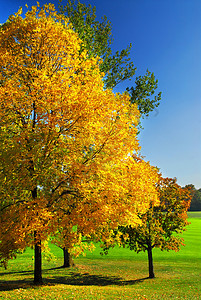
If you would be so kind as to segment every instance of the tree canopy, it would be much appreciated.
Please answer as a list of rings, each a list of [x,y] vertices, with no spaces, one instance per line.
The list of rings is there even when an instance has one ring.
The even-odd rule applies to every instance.
[[[60,4],[59,9],[60,13],[68,17],[74,29],[78,34],[81,40],[82,40],[81,51],[86,50],[90,57],[100,57],[100,70],[105,74],[103,79],[106,88],[115,88],[119,83],[128,79],[132,79],[134,81],[134,85],[126,89],[129,94],[132,102],[137,104],[142,117],[146,116],[157,107],[159,106],[161,98],[161,92],[155,94],[158,87],[158,81],[155,77],[154,73],[147,70],[146,75],[138,76],[133,79],[137,69],[131,60],[130,55],[132,44],[129,45],[124,49],[117,51],[113,54],[111,46],[113,40],[112,37],[112,27],[110,22],[105,15],[100,22],[97,19],[96,12],[96,8],[85,4],[75,0],[68,0],[66,5]],[[62,0],[59,0],[61,4]]]
[[[97,228],[109,224],[108,232],[120,225],[138,223],[138,211],[145,212],[149,206],[150,194],[153,202],[157,202],[157,194],[154,187],[158,177],[156,172],[145,164],[140,164],[130,154],[138,152],[137,128],[140,115],[136,104],[131,103],[128,94],[114,94],[111,89],[104,89],[103,75],[99,68],[99,57],[91,57],[85,50],[81,51],[82,43],[67,19],[56,13],[52,4],[42,6],[35,6],[25,14],[25,18],[21,17],[22,9],[12,16],[0,29],[0,176],[2,184],[0,188],[0,226],[6,230],[0,232],[0,259],[4,263],[15,255],[16,251],[24,249],[28,245],[35,246],[35,262],[34,281],[39,284],[42,280],[41,257],[42,242],[62,228],[67,231],[78,228],[83,235],[95,233]],[[131,174],[135,175],[130,185]],[[142,179],[146,178],[146,185]]]

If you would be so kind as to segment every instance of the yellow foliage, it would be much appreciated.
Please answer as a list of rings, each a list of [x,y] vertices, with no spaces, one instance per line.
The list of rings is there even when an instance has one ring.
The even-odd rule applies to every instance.
[[[139,118],[137,106],[131,103],[127,94],[116,94],[103,88],[102,74],[99,70],[98,58],[89,58],[85,52],[80,53],[80,40],[66,19],[58,15],[52,5],[46,5],[42,8],[37,5],[27,12],[25,18],[21,18],[21,10],[0,28],[0,158],[2,163],[0,171],[0,180],[5,183],[0,189],[1,195],[0,214],[8,214],[13,223],[12,234],[16,231],[15,242],[22,248],[33,242],[33,232],[37,232],[37,239],[46,240],[48,235],[57,233],[59,228],[70,229],[71,235],[67,242],[74,245],[79,239],[79,235],[96,234],[106,232],[119,225],[139,223],[138,212],[145,212],[149,205],[150,198],[157,203],[156,185],[158,173],[147,163],[131,155],[137,154],[140,148],[137,138],[137,129]],[[78,235],[72,233],[73,226],[77,226]],[[2,235],[0,241],[8,238]],[[13,217],[16,212],[17,220]]]

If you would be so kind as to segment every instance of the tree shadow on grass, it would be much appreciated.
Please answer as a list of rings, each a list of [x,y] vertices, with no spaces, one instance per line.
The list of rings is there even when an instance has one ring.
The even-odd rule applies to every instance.
[[[82,273],[74,271],[68,272],[65,274],[59,274],[57,275],[48,273],[47,276],[46,272],[54,269],[43,270],[43,285],[54,285],[61,284],[79,286],[105,286],[114,285],[119,286],[132,285],[140,283],[145,280],[150,279],[148,277],[134,280],[125,280],[122,278],[114,276],[100,275],[93,275],[89,273]],[[23,289],[32,288],[37,286],[33,284],[33,279],[29,279],[19,280],[11,280],[7,282],[0,280],[0,291],[8,291],[18,289]],[[30,271],[25,271],[23,272],[10,272],[11,275],[18,273],[29,274],[34,272]],[[56,269],[62,269],[60,268],[53,268]]]
[[[102,286],[115,285],[119,286],[128,285],[132,285],[141,282],[149,278],[145,278],[134,280],[125,280],[122,278],[114,276],[100,275],[94,275],[87,273],[71,272],[66,276],[55,276],[47,279],[48,283],[57,284],[63,284],[79,286]]]
[[[33,271],[31,270],[29,271],[16,271],[18,272],[14,271],[12,272],[8,272],[4,273],[6,272],[2,272],[1,271],[0,276],[8,275],[12,275],[19,274],[20,276],[20,274],[24,275],[33,274]]]

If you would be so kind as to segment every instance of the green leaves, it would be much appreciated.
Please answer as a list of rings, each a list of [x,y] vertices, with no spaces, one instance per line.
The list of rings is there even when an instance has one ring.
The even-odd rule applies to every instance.
[[[144,76],[140,76],[136,78],[135,83],[135,87],[127,88],[127,90],[129,93],[131,97],[131,101],[132,103],[136,103],[140,112],[142,116],[148,116],[150,112],[154,110],[155,108],[159,106],[161,98],[161,92],[157,93],[159,94],[155,96],[154,95],[155,92],[158,87],[158,81],[159,80],[155,79],[154,73],[151,73],[148,69],[146,73]]]
[[[132,45],[130,44],[127,48],[122,50],[121,52],[117,51],[113,56],[106,57],[104,62],[101,64],[100,68],[105,74],[104,80],[105,84],[105,86],[109,88],[113,88],[121,82],[125,80],[133,77],[136,71],[136,69],[134,66],[134,64],[129,57],[130,51]]]
[[[72,0],[68,0],[66,6],[59,5],[60,13],[67,16],[72,24],[74,30],[78,33],[79,37],[82,41],[81,51],[87,51],[87,55],[90,57],[100,57],[100,71],[104,73],[105,75],[103,79],[105,88],[114,88],[121,82],[133,78],[136,72],[136,68],[130,57],[131,43],[127,48],[112,54],[111,45],[112,41],[111,24],[105,15],[102,19],[101,22],[97,21],[96,12],[96,8],[89,5],[83,4],[78,1]],[[136,103],[142,116],[148,116],[150,112],[154,110],[159,105],[161,98],[161,92],[154,96],[157,86],[158,80],[156,80],[154,74],[147,70],[146,74],[143,76],[136,77],[135,82],[135,86],[127,89],[131,98],[131,103]]]
[[[107,16],[102,17],[101,22],[96,20],[96,8],[89,5],[83,4],[78,1],[77,5],[75,0],[71,1],[69,0],[66,6],[60,5],[59,8],[61,13],[66,15],[69,19],[73,26],[74,30],[78,33],[79,37],[82,41],[82,45],[81,50],[86,50],[89,57],[100,57],[100,70],[105,73],[104,82],[106,88],[112,88],[122,81],[132,77],[135,73],[136,69],[133,63],[129,57],[131,45],[124,49],[120,52],[118,51],[112,56],[112,51],[110,46],[112,42],[111,25],[110,21],[105,17]]]
[[[89,57],[94,57],[98,56],[102,58],[106,57],[112,51],[109,47],[111,43],[111,24],[104,15],[101,22],[96,20],[96,8],[89,5],[83,4],[78,1],[76,6],[76,0],[71,1],[69,0],[66,6],[60,5],[59,7],[60,13],[67,15],[67,16],[72,24],[75,31],[78,33],[79,37],[82,41],[82,50],[87,50]]]

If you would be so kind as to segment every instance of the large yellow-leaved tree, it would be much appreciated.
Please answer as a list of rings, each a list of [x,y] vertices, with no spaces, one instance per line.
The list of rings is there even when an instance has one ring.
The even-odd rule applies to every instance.
[[[42,244],[50,235],[54,235],[62,228],[68,232],[79,227],[83,235],[96,233],[96,228],[109,224],[109,230],[121,225],[138,223],[137,211],[145,212],[149,205],[150,197],[142,197],[146,186],[140,179],[142,169],[130,155],[140,149],[136,138],[139,113],[136,105],[130,103],[128,95],[114,95],[112,91],[104,88],[102,79],[103,75],[99,70],[98,59],[89,58],[85,52],[80,52],[80,41],[67,19],[56,14],[53,5],[36,6],[27,12],[23,19],[21,10],[10,18],[0,29],[0,178],[1,182],[0,193],[0,259],[4,262],[13,257],[18,250],[22,250],[29,245],[34,245],[35,251],[34,283],[42,283],[42,271],[41,254]],[[138,180],[138,190],[130,186],[131,166],[135,169],[135,175]],[[153,202],[158,200],[152,183],[145,189],[152,194]]]

